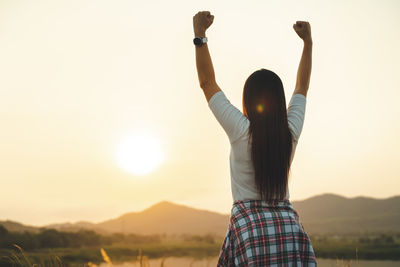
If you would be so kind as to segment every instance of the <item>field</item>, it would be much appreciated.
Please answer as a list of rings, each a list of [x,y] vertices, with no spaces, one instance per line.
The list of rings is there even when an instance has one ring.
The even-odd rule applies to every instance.
[[[182,257],[172,257],[150,258],[142,254],[140,249],[137,257],[121,262],[116,261],[102,248],[98,251],[97,255],[101,255],[100,261],[96,263],[90,262],[84,262],[80,263],[76,262],[72,263],[63,262],[60,258],[56,256],[42,255],[40,262],[33,263],[32,258],[18,248],[19,253],[15,254],[13,266],[72,266],[105,267],[156,267],[205,267],[216,266],[219,257],[208,257],[200,258],[184,256]],[[399,267],[400,261],[377,260],[339,259],[330,259],[318,258],[318,267],[354,267],[358,266],[369,267]],[[8,264],[1,264],[1,266],[12,266]]]
[[[70,232],[59,232],[55,230],[45,230],[39,233],[22,233],[6,232],[0,230],[0,266],[55,266],[96,266],[108,261],[114,264],[129,262],[138,266],[166,266],[179,266],[178,262],[185,262],[186,266],[214,266],[224,238],[210,235],[200,236],[192,235],[170,236],[147,236],[118,234],[103,236],[90,231]],[[356,234],[343,236],[331,235],[318,235],[310,236],[317,258],[322,259],[345,260],[333,266],[347,266],[350,261],[352,266],[361,260],[385,260],[400,261],[400,233],[369,233],[364,235]]]

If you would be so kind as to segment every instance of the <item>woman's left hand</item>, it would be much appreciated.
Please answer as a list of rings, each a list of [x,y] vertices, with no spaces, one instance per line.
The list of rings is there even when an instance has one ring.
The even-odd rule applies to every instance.
[[[209,13],[211,12],[207,11],[199,11],[193,18],[193,24],[195,35],[200,34],[204,34],[205,32],[213,22],[214,16]]]

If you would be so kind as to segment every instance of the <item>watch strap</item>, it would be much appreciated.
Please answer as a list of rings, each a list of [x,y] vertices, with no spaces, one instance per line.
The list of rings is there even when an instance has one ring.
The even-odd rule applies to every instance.
[[[197,46],[201,46],[206,43],[207,43],[208,39],[207,37],[195,37],[193,40],[194,44]],[[200,43],[197,42],[200,41]]]

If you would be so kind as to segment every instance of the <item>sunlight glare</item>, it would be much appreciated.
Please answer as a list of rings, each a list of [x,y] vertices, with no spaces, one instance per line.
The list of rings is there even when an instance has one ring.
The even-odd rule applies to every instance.
[[[137,133],[129,136],[123,140],[118,147],[117,156],[118,165],[123,169],[128,172],[137,175],[144,175],[148,174],[157,168],[162,162],[164,157],[160,142],[158,138],[153,135],[149,133]]]

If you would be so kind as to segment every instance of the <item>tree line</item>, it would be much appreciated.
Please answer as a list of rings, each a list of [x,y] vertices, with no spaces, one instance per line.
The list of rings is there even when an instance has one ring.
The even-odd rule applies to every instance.
[[[26,231],[22,232],[13,232],[9,231],[2,225],[0,225],[0,248],[11,248],[15,244],[27,250],[46,248],[71,248],[92,247],[96,247],[116,244],[117,243],[131,244],[159,242],[161,239],[161,235],[142,235],[130,234],[126,235],[117,233],[108,235],[102,235],[90,230],[80,230],[76,232],[64,232],[53,229],[43,229],[38,232],[30,232]]]

